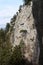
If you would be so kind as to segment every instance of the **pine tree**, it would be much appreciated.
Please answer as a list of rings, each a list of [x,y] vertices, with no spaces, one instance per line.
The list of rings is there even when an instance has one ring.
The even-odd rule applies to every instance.
[[[29,4],[31,0],[23,0],[25,4],[25,5]]]

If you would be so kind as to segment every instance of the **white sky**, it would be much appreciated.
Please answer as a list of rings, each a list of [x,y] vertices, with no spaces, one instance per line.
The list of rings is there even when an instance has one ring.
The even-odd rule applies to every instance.
[[[18,10],[20,5],[23,4],[23,0],[0,0],[0,28],[3,27],[1,28],[5,27],[6,23],[9,22],[10,22],[10,20],[13,16]]]

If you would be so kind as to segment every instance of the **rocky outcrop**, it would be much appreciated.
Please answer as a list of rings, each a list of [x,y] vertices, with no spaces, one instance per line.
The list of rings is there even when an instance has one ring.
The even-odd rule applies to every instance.
[[[16,19],[15,24],[13,27],[13,30],[10,36],[10,40],[14,47],[17,45],[19,45],[21,40],[23,40],[25,44],[24,48],[22,49],[22,53],[24,50],[24,53],[23,54],[26,59],[28,59],[29,62],[31,62],[31,60],[34,65],[37,64],[38,64],[39,59],[39,55],[40,51],[38,38],[37,35],[37,31],[35,26],[34,19],[32,13],[32,2],[31,5],[28,5],[22,6],[21,10],[18,14]]]
[[[33,14],[35,25],[37,30],[39,43],[40,47],[40,51],[39,62],[40,65],[43,65],[43,1],[41,0],[33,0],[32,12]]]

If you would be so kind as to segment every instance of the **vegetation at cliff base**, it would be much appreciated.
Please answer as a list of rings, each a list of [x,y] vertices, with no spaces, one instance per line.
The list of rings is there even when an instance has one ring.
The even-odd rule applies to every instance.
[[[8,29],[7,26],[5,30],[1,29],[0,30],[0,65],[25,65],[29,63],[29,65],[30,65],[30,64],[27,59],[26,60],[23,54],[25,52],[21,50],[25,50],[22,48],[25,48],[24,42],[25,41],[21,40],[19,45],[14,47],[12,51],[12,44],[10,42],[9,35],[7,34],[8,32],[7,33],[5,32],[9,30],[9,28],[8,30],[9,26],[8,24]],[[22,54],[22,52],[23,52],[23,53]]]
[[[5,30],[1,29],[0,30],[0,65],[7,65],[8,62],[10,58],[11,54],[11,47],[12,47],[10,43],[6,37],[6,33]]]

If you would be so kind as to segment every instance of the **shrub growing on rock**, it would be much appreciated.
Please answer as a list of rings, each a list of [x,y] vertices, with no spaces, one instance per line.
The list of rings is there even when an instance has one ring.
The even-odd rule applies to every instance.
[[[23,0],[25,5],[29,4],[31,0]]]

